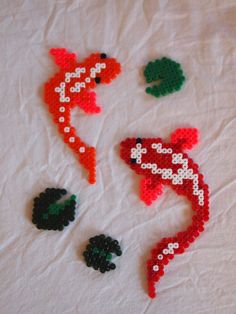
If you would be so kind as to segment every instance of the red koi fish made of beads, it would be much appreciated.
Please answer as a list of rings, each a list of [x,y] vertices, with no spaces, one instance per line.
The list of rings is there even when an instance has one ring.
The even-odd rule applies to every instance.
[[[96,53],[92,54],[81,63],[76,61],[76,55],[63,48],[51,48],[50,53],[54,58],[55,63],[59,66],[60,71],[53,76],[45,85],[45,101],[52,116],[54,121],[58,126],[59,132],[64,136],[64,141],[74,152],[78,157],[80,163],[89,173],[88,181],[92,184],[96,182],[96,151],[94,147],[90,147],[81,140],[76,134],[76,130],[71,124],[71,120],[70,113],[72,108],[78,106],[88,114],[97,114],[102,110],[96,103],[96,93],[90,90],[93,89],[100,83],[109,84],[121,71],[121,65],[113,58],[108,58],[105,53]]]
[[[185,231],[177,233],[176,237],[164,238],[151,250],[151,257],[147,262],[148,295],[152,298],[156,297],[155,285],[164,274],[164,269],[171,259],[173,259],[175,254],[182,254],[204,229],[205,222],[209,220],[209,194],[208,187],[204,182],[203,175],[199,173],[198,166],[184,151],[192,148],[198,141],[198,130],[193,128],[185,129],[186,128],[178,129],[172,134],[170,143],[164,143],[161,138],[128,138],[121,143],[121,158],[139,175],[145,176],[141,182],[140,198],[148,205],[159,198],[163,191],[163,185],[171,186],[174,191],[179,195],[183,195],[191,202],[193,211],[197,212],[192,219],[192,223]]]

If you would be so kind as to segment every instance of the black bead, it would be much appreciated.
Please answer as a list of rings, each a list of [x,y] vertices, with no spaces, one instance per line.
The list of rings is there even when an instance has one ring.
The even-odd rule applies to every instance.
[[[136,144],[140,144],[139,143],[141,144],[142,143],[142,139],[141,138],[137,138],[136,140]]]
[[[136,159],[132,158],[130,160],[132,164],[135,164],[136,163]]]
[[[98,85],[101,81],[101,78],[100,77],[97,77],[96,76],[95,81]]]
[[[101,60],[102,59],[108,58],[107,57],[106,53],[101,53],[100,56]]]
[[[113,263],[110,264],[110,269],[114,270],[116,267],[117,266]]]

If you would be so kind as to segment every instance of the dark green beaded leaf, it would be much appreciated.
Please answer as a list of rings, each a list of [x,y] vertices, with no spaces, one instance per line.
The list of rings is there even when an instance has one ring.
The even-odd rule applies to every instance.
[[[40,195],[34,199],[34,205],[32,218],[32,222],[36,225],[38,229],[53,230],[57,230],[61,231],[65,226],[69,225],[70,221],[74,221],[75,213],[76,197],[77,196],[73,195],[68,199],[63,202],[57,203],[60,198],[68,192],[64,189],[47,188],[44,192],[40,193]]]
[[[86,247],[86,249],[83,253],[84,258],[87,266],[92,267],[96,270],[98,270],[102,273],[115,269],[116,267],[114,263],[111,263],[112,257],[112,253],[116,254],[118,256],[122,254],[120,246],[118,241],[111,238],[112,237],[107,237],[103,234],[95,236],[89,239],[89,243]]]
[[[145,78],[147,83],[157,82],[155,84],[146,88],[146,93],[150,94],[156,97],[159,97],[167,95],[179,90],[180,90],[185,80],[184,74],[180,64],[168,58],[164,57],[162,59],[158,59],[154,61],[149,62],[144,71]]]

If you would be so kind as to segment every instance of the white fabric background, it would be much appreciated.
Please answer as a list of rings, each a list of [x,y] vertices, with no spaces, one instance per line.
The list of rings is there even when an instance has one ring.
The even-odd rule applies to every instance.
[[[236,313],[235,201],[236,91],[236,1],[178,0],[125,0],[57,0],[0,0],[0,87],[1,110],[0,123],[1,141],[0,272],[0,314],[35,314],[62,313],[101,314],[212,313],[227,314]],[[150,207],[146,207],[140,200],[138,194],[139,178],[135,176],[119,157],[119,142],[129,136],[158,136],[167,138],[174,129],[182,126],[192,126],[200,129],[201,141],[189,154],[199,165],[211,190],[211,217],[206,230],[184,255],[177,256],[168,266],[166,274],[157,286],[158,297],[152,301],[146,294],[146,272],[145,263],[152,246],[164,236],[170,236],[185,228],[191,220],[190,205],[167,189],[161,199]],[[89,144],[97,147],[97,185],[89,185],[81,168],[73,154],[63,143],[43,101],[42,88],[45,81],[55,73],[56,67],[48,53],[49,47],[65,47],[76,53],[81,60],[92,52],[101,51],[117,58],[122,63],[122,74],[110,85],[96,87],[97,98],[103,109],[102,115],[88,116],[78,111],[74,113],[73,120],[80,136]],[[77,219],[63,232],[38,231],[31,222],[32,199],[47,186],[61,186],[78,195],[81,203]],[[181,63],[188,79],[181,92],[157,99],[145,93],[143,70],[148,61],[163,56],[168,56]],[[100,232],[107,233],[121,241],[124,256],[116,259],[117,271],[103,275],[85,266],[81,254],[88,238]]]

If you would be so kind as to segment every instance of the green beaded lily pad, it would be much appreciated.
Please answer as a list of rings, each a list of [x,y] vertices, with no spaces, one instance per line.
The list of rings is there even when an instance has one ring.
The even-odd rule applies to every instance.
[[[65,195],[68,193],[65,189],[47,188],[44,192],[40,193],[40,195],[34,199],[34,205],[32,218],[32,222],[36,225],[38,229],[53,230],[58,230],[60,231],[72,221],[75,219],[76,199],[76,195],[72,195],[67,199],[61,202],[57,202]]]
[[[89,243],[86,248],[86,249],[83,254],[85,260],[88,267],[92,267],[96,270],[100,270],[101,273],[105,273],[107,271],[113,270],[117,267],[116,266],[112,261],[113,255],[113,253],[117,255],[117,256],[121,256],[122,252],[118,241],[113,239],[110,237],[103,234],[95,236],[89,239]]]
[[[150,61],[145,68],[144,73],[147,83],[155,82],[155,84],[150,87],[146,87],[146,93],[150,94],[156,97],[164,96],[175,92],[180,90],[185,80],[184,74],[180,64],[168,58],[164,57],[162,59],[158,59],[153,61]]]

